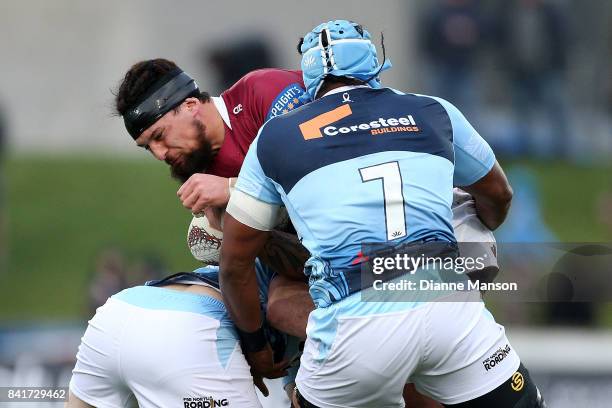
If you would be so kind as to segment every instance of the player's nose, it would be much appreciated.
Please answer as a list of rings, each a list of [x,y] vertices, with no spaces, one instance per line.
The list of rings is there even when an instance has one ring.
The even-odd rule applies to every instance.
[[[156,159],[161,161],[165,161],[168,150],[167,148],[158,143],[150,143],[149,145],[149,149],[150,151]]]

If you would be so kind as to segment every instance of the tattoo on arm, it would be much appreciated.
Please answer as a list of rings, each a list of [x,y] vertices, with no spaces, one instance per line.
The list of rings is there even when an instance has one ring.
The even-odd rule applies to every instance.
[[[274,230],[270,232],[269,237],[260,253],[258,255],[259,259],[278,273],[292,279],[296,279],[305,281],[306,278],[303,272],[304,265],[309,257],[309,253],[302,245],[299,241],[296,235]]]

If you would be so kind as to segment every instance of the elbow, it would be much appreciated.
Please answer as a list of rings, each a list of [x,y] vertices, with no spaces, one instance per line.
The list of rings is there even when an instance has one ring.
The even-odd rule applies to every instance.
[[[472,185],[462,188],[472,195],[475,201],[477,213],[481,220],[489,229],[493,230],[499,227],[505,220],[510,208],[513,197],[513,190],[500,165],[496,162],[492,169],[483,177]]]
[[[506,214],[509,209],[510,208],[514,193],[512,188],[510,184],[506,184],[500,193],[500,197],[499,200],[502,207],[506,209]]]
[[[495,197],[495,202],[497,209],[495,212],[497,215],[496,219],[487,226],[492,230],[496,230],[504,222],[509,212],[509,211],[513,197],[513,189],[507,182],[506,185],[502,186],[498,192]]]

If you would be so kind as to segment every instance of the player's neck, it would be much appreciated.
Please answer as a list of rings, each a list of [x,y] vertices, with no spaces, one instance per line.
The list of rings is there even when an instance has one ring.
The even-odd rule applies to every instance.
[[[342,87],[347,86],[347,84],[343,82],[335,81],[331,81],[327,82],[327,80],[321,87],[317,94],[317,95],[315,99],[318,99],[322,97],[329,92],[335,89]]]
[[[210,101],[209,101],[202,105],[204,118],[203,121],[207,128],[208,139],[211,145],[211,148],[215,151],[221,148],[225,138],[225,128],[223,118],[215,105]]]
[[[315,99],[319,99],[335,89],[344,87],[359,86],[367,86],[364,82],[350,78],[343,78],[343,80],[329,80],[329,79],[324,82],[319,90]]]

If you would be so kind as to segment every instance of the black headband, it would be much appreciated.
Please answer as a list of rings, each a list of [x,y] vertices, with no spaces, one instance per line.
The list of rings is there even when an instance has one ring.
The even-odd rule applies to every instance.
[[[136,140],[142,132],[153,124],[166,113],[180,104],[185,99],[192,96],[198,96],[200,92],[196,82],[186,73],[178,69],[170,72],[156,84],[152,87],[153,91],[142,101],[123,115],[125,126],[130,135]],[[168,81],[167,76],[171,77]]]

